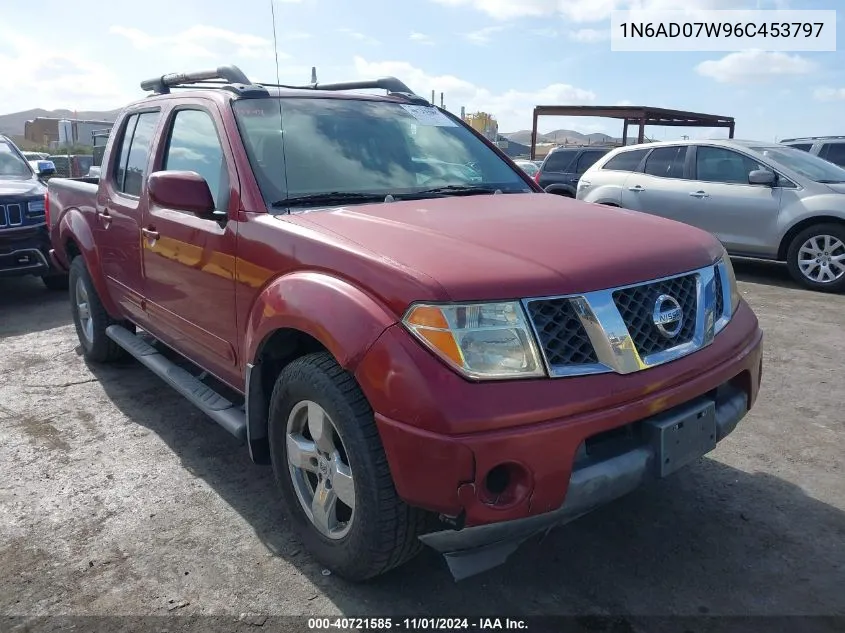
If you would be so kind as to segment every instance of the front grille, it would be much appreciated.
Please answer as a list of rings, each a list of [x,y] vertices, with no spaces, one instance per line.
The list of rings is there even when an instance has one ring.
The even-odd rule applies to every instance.
[[[19,226],[23,224],[23,208],[21,204],[8,204],[6,205],[0,205],[0,227]]]
[[[717,320],[723,316],[724,310],[724,302],[720,266],[715,266],[715,282],[714,286],[715,290],[714,317]]]
[[[613,299],[641,357],[646,357],[658,352],[662,352],[691,341],[695,333],[697,309],[697,282],[695,273],[660,281],[648,283],[615,291],[613,295]],[[654,322],[653,313],[657,298],[664,294],[674,298],[680,304],[683,317],[681,328],[676,336],[668,338],[660,332]]]
[[[570,299],[562,298],[532,300],[526,305],[530,318],[533,323],[548,364],[552,367],[574,366],[598,363],[598,359],[585,329],[577,315]]]

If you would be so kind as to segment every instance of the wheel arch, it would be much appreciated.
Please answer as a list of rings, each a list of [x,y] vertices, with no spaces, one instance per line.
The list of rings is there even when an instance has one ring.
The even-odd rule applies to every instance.
[[[784,235],[779,246],[777,257],[778,261],[786,261],[789,248],[791,243],[798,234],[811,226],[819,224],[835,224],[845,228],[845,220],[841,217],[830,215],[818,215],[803,219],[797,222],[788,229]]]

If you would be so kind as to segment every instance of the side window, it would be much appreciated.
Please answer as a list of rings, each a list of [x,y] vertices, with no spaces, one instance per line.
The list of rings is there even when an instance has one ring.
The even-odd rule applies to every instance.
[[[149,153],[159,115],[157,112],[140,113],[135,130],[127,159],[123,193],[134,196],[140,196],[141,191],[148,163]]]
[[[118,191],[124,191],[124,184],[126,168],[126,163],[131,142],[139,115],[135,114],[130,116],[127,120],[120,143],[120,149],[118,159],[114,166],[114,175],[116,187]]]
[[[709,182],[740,184],[748,184],[748,176],[751,171],[763,169],[758,163],[734,151],[718,147],[701,146],[697,147],[696,161],[697,180]]]
[[[604,155],[608,152],[603,151],[588,150],[583,152],[578,159],[576,171],[577,174],[583,174],[592,166]]]
[[[819,156],[839,166],[845,166],[845,143],[827,143],[822,148]]]
[[[543,171],[564,173],[568,171],[576,152],[570,151],[555,151],[549,155],[543,167]]]
[[[646,160],[644,171],[647,174],[667,178],[679,179],[684,177],[684,166],[687,150],[687,146],[677,146],[675,147],[663,147],[655,149],[651,152]]]
[[[602,168],[604,170],[631,172],[635,171],[648,151],[647,149],[640,149],[636,150],[630,150],[621,152],[609,160]]]
[[[812,148],[812,144],[807,144],[801,143],[803,144],[789,144],[790,147],[804,151],[810,152],[811,148]]]
[[[217,209],[225,209],[228,205],[228,197],[229,181],[223,152],[213,119],[208,113],[200,110],[182,110],[175,113],[168,146],[162,169],[172,171],[194,171],[205,179],[209,186]]]

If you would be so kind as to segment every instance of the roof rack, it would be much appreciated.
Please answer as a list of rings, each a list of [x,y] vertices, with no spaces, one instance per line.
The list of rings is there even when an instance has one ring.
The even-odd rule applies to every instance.
[[[800,141],[809,141],[824,140],[841,139],[845,139],[845,136],[832,136],[822,136],[800,137],[784,139],[778,142],[782,143]]]
[[[415,94],[406,84],[394,77],[385,77],[373,80],[354,81],[335,83],[316,83],[316,70],[312,68],[312,83],[298,86],[250,81],[244,72],[236,66],[230,65],[211,70],[182,73],[173,73],[142,81],[140,85],[143,91],[150,91],[156,94],[169,94],[172,88],[212,88],[228,90],[242,96],[268,96],[267,88],[281,88],[297,90],[310,90],[339,91],[373,89],[382,89],[394,96],[400,96],[417,103],[429,104],[429,101]]]

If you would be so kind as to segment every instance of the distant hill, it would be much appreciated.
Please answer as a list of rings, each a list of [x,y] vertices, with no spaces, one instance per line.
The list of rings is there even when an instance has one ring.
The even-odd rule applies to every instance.
[[[21,112],[0,115],[0,133],[10,136],[24,136],[25,122],[39,117],[58,118],[72,118],[114,121],[121,109],[106,111],[73,111],[64,109],[46,110],[38,108]]]
[[[600,133],[583,134],[573,130],[561,129],[545,133],[538,133],[537,138],[537,143],[578,143],[591,144],[613,142],[621,142],[621,139]],[[510,141],[530,146],[531,140],[531,130],[520,130],[520,131],[509,133],[502,133],[501,135]]]

